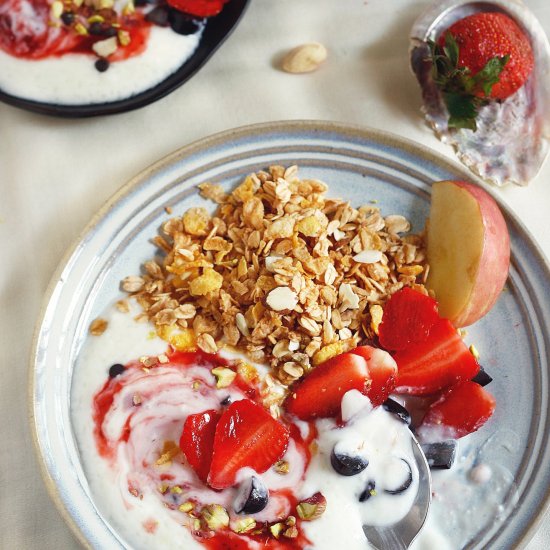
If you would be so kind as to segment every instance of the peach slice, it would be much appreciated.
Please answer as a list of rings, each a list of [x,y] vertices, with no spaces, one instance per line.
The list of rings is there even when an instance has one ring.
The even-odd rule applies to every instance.
[[[457,328],[470,325],[482,317],[492,308],[504,286],[508,274],[510,254],[510,239],[504,218],[494,199],[479,186],[460,181],[441,181],[433,184],[431,207],[427,235],[427,252],[430,269],[427,281],[428,288],[434,291],[439,304],[439,314],[449,319]]]

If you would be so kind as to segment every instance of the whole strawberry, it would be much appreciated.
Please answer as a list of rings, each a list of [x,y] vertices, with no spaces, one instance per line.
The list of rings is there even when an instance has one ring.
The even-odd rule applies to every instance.
[[[505,100],[523,86],[533,69],[534,57],[530,41],[514,20],[501,12],[484,12],[474,14],[457,21],[438,38],[437,44],[431,42],[434,80],[441,90],[450,115],[448,127],[477,129],[475,120],[480,106],[491,100]]]

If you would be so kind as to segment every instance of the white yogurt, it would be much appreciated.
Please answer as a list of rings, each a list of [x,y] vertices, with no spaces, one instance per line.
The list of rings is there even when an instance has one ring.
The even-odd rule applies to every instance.
[[[202,547],[184,525],[186,519],[180,511],[167,509],[165,503],[170,497],[177,506],[180,498],[194,498],[205,504],[216,503],[226,507],[234,521],[233,503],[237,492],[233,488],[214,492],[200,482],[181,458],[161,467],[154,466],[163,440],[179,440],[183,422],[188,414],[219,407],[219,401],[228,395],[234,400],[245,397],[239,389],[213,390],[214,378],[204,366],[182,369],[156,367],[147,374],[136,370],[127,386],[118,395],[104,421],[104,433],[116,443],[128,418],[132,414],[132,434],[127,443],[116,445],[116,456],[109,461],[99,455],[93,433],[92,398],[105,383],[109,366],[114,363],[125,363],[143,355],[156,355],[166,350],[166,343],[151,335],[151,325],[135,323],[133,313],[125,314],[115,311],[109,317],[108,329],[102,336],[89,338],[80,354],[74,373],[72,388],[72,415],[74,430],[95,505],[128,546],[136,549],[175,548],[190,549]],[[309,523],[303,522],[300,527],[315,549],[328,550],[344,547],[349,550],[366,548],[362,524],[389,524],[401,518],[409,509],[416,494],[418,475],[406,426],[381,407],[373,409],[367,398],[352,390],[343,399],[343,415],[347,421],[345,427],[337,427],[333,419],[324,419],[316,422],[318,450],[304,473],[305,457],[291,439],[285,458],[291,466],[289,475],[279,475],[272,469],[259,476],[272,493],[289,487],[300,500],[320,491],[327,499],[327,509],[321,517]],[[503,514],[501,503],[510,484],[509,475],[495,467],[489,455],[472,451],[450,471],[434,472],[434,499],[427,523],[414,545],[414,550],[453,550],[461,547],[478,531]],[[368,467],[358,475],[347,477],[336,474],[330,463],[330,453],[337,442],[360,450],[369,461]],[[387,476],[388,457],[405,457],[412,466],[413,485],[400,495],[384,494],[384,485],[392,482]],[[254,517],[258,521],[273,521],[294,513],[285,498],[270,498],[268,506]],[[161,495],[158,490],[161,473],[168,473],[187,490],[184,495]],[[469,473],[480,461],[492,466],[492,476],[483,484],[471,481]],[[376,495],[361,504],[357,497],[371,478],[376,480]],[[306,422],[297,422],[302,438],[307,438],[309,426]],[[201,380],[205,391],[192,391],[192,380]],[[134,406],[133,398],[138,393],[142,399],[139,407]],[[137,489],[139,498],[129,493],[129,485]]]
[[[109,102],[125,99],[152,88],[178,70],[191,56],[198,46],[203,32],[203,26],[193,35],[179,35],[169,28],[164,28],[152,25],[145,51],[124,60],[112,62],[108,70],[100,73],[94,66],[95,55],[71,53],[58,57],[52,56],[36,60],[19,58],[0,50],[0,89],[9,94],[29,100],[65,105],[79,105]]]

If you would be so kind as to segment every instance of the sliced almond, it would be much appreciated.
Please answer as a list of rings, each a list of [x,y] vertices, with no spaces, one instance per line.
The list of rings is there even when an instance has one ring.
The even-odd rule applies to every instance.
[[[353,256],[353,260],[358,263],[368,264],[380,262],[383,255],[381,251],[377,250],[364,250]]]
[[[284,310],[293,311],[296,307],[298,302],[297,293],[288,287],[280,286],[282,287],[277,287],[270,291],[266,298],[266,305],[274,311],[286,311]]]

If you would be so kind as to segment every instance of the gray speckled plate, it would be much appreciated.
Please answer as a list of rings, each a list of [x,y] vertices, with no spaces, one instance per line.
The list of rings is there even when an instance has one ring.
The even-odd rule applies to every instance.
[[[44,476],[53,499],[82,542],[94,548],[121,547],[123,542],[95,508],[79,457],[71,423],[70,408],[71,384],[79,384],[78,370],[74,368],[90,322],[119,296],[119,279],[138,271],[142,262],[156,253],[150,239],[167,215],[163,208],[169,204],[179,214],[192,205],[203,204],[195,185],[208,180],[231,187],[246,174],[272,164],[299,164],[301,176],[320,178],[329,184],[331,195],[348,198],[355,206],[376,198],[384,213],[401,213],[412,219],[413,230],[421,230],[428,212],[431,182],[442,179],[472,179],[471,174],[464,168],[402,138],[367,129],[313,121],[298,121],[258,125],[226,132],[187,146],[152,166],[123,187],[94,218],[55,274],[37,331],[32,358],[30,403],[32,424]],[[550,347],[550,267],[521,223],[502,205],[511,235],[512,261],[508,284],[493,311],[469,330],[469,337],[482,354],[482,363],[494,378],[489,390],[497,397],[497,412],[486,426],[471,437],[470,444],[480,446],[491,434],[513,434],[517,444],[504,448],[498,459],[501,465],[512,473],[517,492],[504,495],[501,521],[492,521],[466,545],[470,548],[516,548],[529,540],[550,498],[550,449],[548,355]]]

